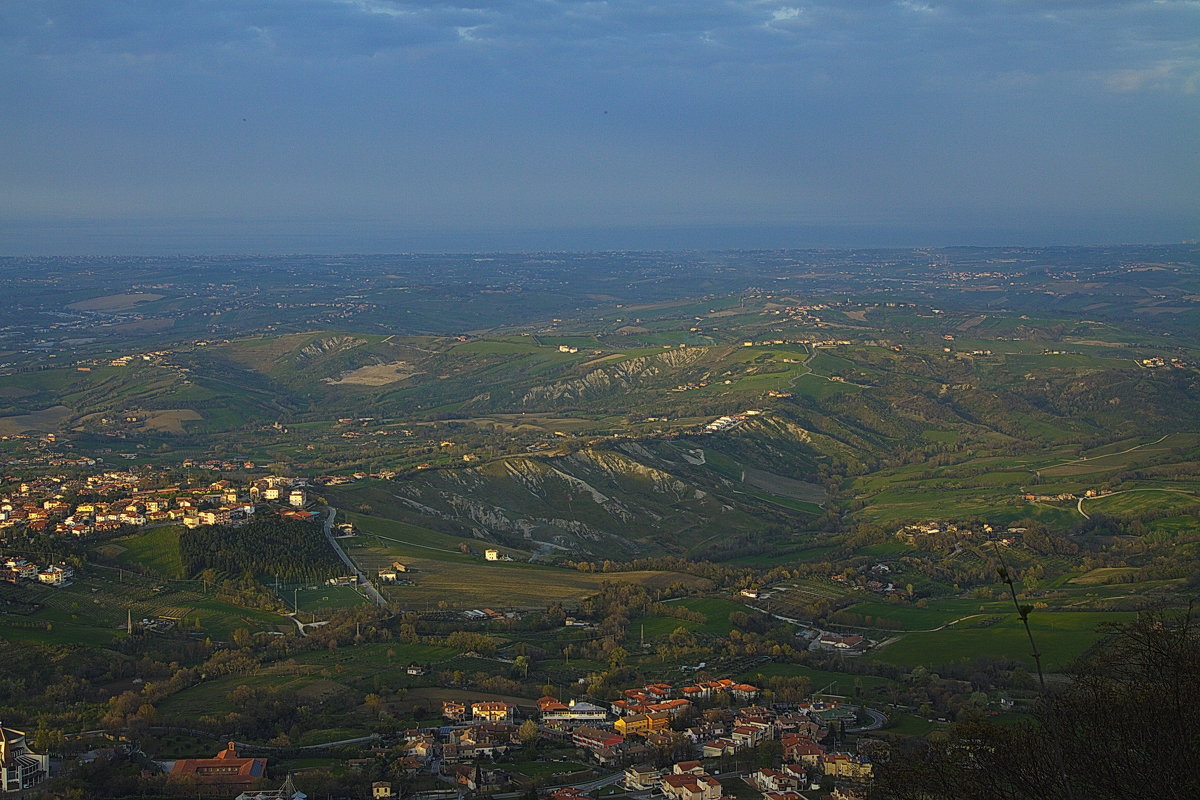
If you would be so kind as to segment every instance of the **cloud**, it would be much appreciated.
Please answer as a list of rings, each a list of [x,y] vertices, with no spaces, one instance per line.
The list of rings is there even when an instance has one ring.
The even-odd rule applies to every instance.
[[[1200,2],[1181,0],[515,0],[209,0],[199,3],[136,0],[1,0],[0,5],[0,153],[0,216],[70,214],[309,214],[396,216],[431,225],[455,218],[501,224],[526,219],[580,220],[770,218],[948,213],[1031,205],[1054,208],[1097,202],[1141,208],[1143,200],[1194,209],[1199,182],[1192,149],[1200,57]]]
[[[1113,72],[1154,69],[1163,49],[1196,51],[1200,4],[1194,0],[1107,2],[1103,0],[1031,0],[1000,3],[971,0],[897,0],[889,5],[867,0],[820,0],[802,5],[770,0],[483,0],[467,3],[396,0],[214,0],[204,3],[166,3],[156,0],[8,0],[0,6],[0,44],[11,56],[76,57],[81,61],[152,56],[199,63],[240,53],[250,57],[302,60],[454,55],[456,48],[474,47],[484,40],[502,50],[511,65],[546,63],[545,58],[580,61],[605,68],[621,63],[703,71],[713,65],[713,45],[729,48],[718,55],[724,65],[803,67],[818,55],[827,62],[818,68],[858,63],[883,74],[911,64],[914,49],[936,53],[940,68],[983,75],[1014,72],[1077,74],[1104,68]],[[772,36],[785,30],[795,36]]]
[[[1103,85],[1112,92],[1124,94],[1145,92],[1195,94],[1200,86],[1200,59],[1166,61],[1143,68],[1108,71],[1100,75]]]

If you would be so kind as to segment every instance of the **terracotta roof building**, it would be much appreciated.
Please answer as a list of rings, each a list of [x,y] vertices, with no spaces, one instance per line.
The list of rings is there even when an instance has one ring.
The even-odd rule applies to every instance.
[[[169,779],[180,779],[187,778],[200,785],[215,785],[234,788],[250,788],[258,781],[266,776],[267,759],[263,758],[246,758],[237,756],[235,742],[228,742],[227,748],[212,758],[202,759],[186,759],[175,761],[169,774]]]

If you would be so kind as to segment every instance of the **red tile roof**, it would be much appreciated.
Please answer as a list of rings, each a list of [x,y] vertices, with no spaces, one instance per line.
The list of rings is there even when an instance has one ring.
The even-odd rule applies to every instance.
[[[184,759],[175,762],[170,773],[171,778],[190,776],[199,784],[230,786],[249,786],[259,779],[266,776],[267,759],[261,758],[244,758],[237,755],[235,743],[229,742],[226,749],[217,754],[214,758],[200,759]]]

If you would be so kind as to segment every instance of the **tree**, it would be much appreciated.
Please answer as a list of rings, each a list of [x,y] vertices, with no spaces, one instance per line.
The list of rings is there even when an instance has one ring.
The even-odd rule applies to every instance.
[[[615,670],[624,664],[628,657],[628,653],[622,646],[617,646],[608,651],[608,660],[610,669]]]
[[[1000,726],[977,717],[952,727],[940,741],[929,743],[917,752],[894,758],[879,771],[878,796],[890,800],[994,800],[1088,800],[1092,798],[1163,798],[1170,800],[1200,797],[1200,706],[1200,628],[1190,615],[1144,614],[1132,623],[1110,629],[1110,636],[1072,668],[1073,680],[1065,688],[1044,694],[1035,708],[1033,723],[1012,727]]]
[[[539,735],[539,730],[535,721],[529,718],[519,727],[517,733],[518,737],[523,744],[528,746],[534,743],[537,739]]]

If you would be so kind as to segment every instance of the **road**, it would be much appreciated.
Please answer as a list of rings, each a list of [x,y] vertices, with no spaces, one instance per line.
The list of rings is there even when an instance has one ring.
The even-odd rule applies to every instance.
[[[586,783],[575,784],[575,787],[586,793],[591,793],[596,791],[601,788],[620,782],[624,777],[624,771],[610,774]]]
[[[1157,440],[1132,447],[1122,451],[1094,456],[1085,456],[1044,467],[1044,469],[1059,467],[1082,462],[1100,460],[1106,458],[1125,454],[1146,447],[1161,443],[1172,434],[1165,434]],[[1041,470],[1033,470],[1034,474],[1041,478]]]
[[[847,729],[846,733],[857,733],[881,729],[887,723],[887,717],[882,713],[874,709],[863,706],[859,708],[872,718],[872,722],[865,726]]]
[[[381,594],[369,581],[366,576],[348,556],[337,541],[333,534],[333,526],[336,513],[336,509],[330,507],[323,527],[324,533],[330,545],[346,565],[357,577],[359,581],[359,585],[372,601],[381,607],[385,607],[388,603]]]

